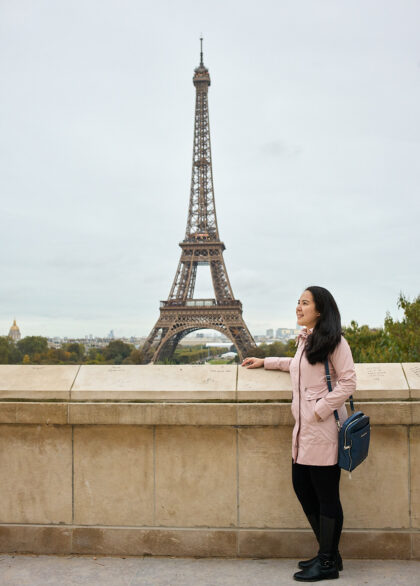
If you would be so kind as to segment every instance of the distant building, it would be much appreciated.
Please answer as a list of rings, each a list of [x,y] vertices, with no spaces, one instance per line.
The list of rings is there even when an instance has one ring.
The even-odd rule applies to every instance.
[[[266,332],[266,337],[269,338],[273,338],[274,336],[274,331],[271,327],[271,329],[267,329]]]
[[[61,348],[62,344],[62,342],[61,338],[57,337],[53,337],[55,338],[48,338],[48,347],[51,348],[57,349]]]
[[[48,346],[51,348],[61,348],[63,344],[70,343],[76,343],[83,344],[86,350],[93,348],[103,348],[107,346],[110,342],[110,337],[101,338],[95,337],[89,333],[89,337],[77,338],[72,338],[66,337],[62,338],[58,337],[48,338]],[[140,347],[144,343],[145,339],[144,337],[136,337],[132,336],[129,338],[118,338],[126,343],[133,344],[136,348]]]
[[[227,352],[221,355],[222,360],[223,359],[231,359],[236,357],[237,355],[237,353],[235,352]]]
[[[286,341],[294,338],[299,334],[300,330],[301,329],[280,328],[279,327],[276,331],[276,338],[280,340]]]
[[[16,320],[14,320],[9,332],[8,336],[15,342],[19,341],[21,339],[21,335],[20,330],[16,323]]]

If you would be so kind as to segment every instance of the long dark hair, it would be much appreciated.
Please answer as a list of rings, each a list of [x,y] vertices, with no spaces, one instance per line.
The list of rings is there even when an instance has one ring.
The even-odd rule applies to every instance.
[[[335,300],[330,292],[325,288],[318,286],[310,286],[305,289],[311,292],[314,300],[316,309],[320,315],[311,335],[308,336],[305,350],[307,358],[310,364],[314,364],[318,362],[323,362],[334,350],[341,340],[342,330],[340,313]]]

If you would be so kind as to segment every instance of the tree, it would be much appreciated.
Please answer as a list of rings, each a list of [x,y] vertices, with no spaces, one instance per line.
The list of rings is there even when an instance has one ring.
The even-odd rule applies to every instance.
[[[90,348],[87,354],[85,359],[85,363],[90,364],[100,364],[105,362],[105,358],[103,354],[102,349],[98,348]]]
[[[83,361],[85,354],[85,347],[83,344],[75,342],[71,342],[73,343],[68,343],[64,345],[63,346],[64,349],[72,355],[71,359],[72,361],[76,361],[83,362]]]
[[[389,361],[408,362],[415,362],[420,361],[420,295],[411,302],[405,296],[401,292],[397,303],[399,308],[404,310],[404,317],[401,322],[397,321],[394,322],[392,318],[388,313],[385,319],[384,330],[389,342],[388,353]]]
[[[411,302],[401,293],[398,299],[397,305],[404,310],[404,317],[401,321],[394,321],[388,313],[385,319],[384,327],[372,329],[365,325],[360,326],[353,320],[349,328],[345,328],[345,336],[350,345],[355,362],[415,362],[420,361],[420,295]]]
[[[127,344],[120,340],[111,341],[104,349],[103,354],[107,361],[116,364],[121,364],[124,359],[128,357],[133,349],[132,345]]]
[[[130,354],[124,361],[125,364],[143,364],[145,359],[145,355],[141,349],[133,349]]]
[[[3,336],[0,339],[0,364],[12,364],[19,363],[21,359],[21,354],[17,348],[12,340],[9,337]]]
[[[48,348],[48,343],[47,338],[40,336],[28,336],[18,341],[16,345],[22,355],[27,354],[32,357],[35,353],[40,354],[47,352]]]
[[[274,342],[271,344],[261,344],[255,348],[251,349],[246,355],[246,357],[251,356],[259,358],[272,357],[280,357],[291,356],[293,357],[296,351],[296,340],[290,340],[286,343],[279,341]]]
[[[344,335],[351,348],[354,362],[386,362],[387,339],[382,328],[371,329],[366,325],[359,326],[356,321],[352,321],[350,326],[344,329]]]

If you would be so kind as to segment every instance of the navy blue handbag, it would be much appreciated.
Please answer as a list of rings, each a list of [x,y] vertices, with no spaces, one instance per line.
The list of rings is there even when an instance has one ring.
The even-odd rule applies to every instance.
[[[368,454],[370,439],[370,419],[363,412],[354,410],[353,396],[350,396],[350,402],[352,413],[341,425],[336,409],[334,414],[339,432],[338,451],[338,463],[339,467],[350,472],[356,468],[359,464],[365,460]],[[328,359],[325,363],[326,376],[329,392],[332,392],[331,379],[329,370]]]

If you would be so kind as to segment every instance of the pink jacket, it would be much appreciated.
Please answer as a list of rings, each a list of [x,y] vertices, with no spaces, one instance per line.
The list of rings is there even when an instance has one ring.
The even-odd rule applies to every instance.
[[[333,465],[337,463],[338,455],[338,431],[333,411],[337,409],[341,423],[348,417],[345,402],[356,390],[356,377],[354,364],[350,348],[347,342],[343,337],[329,358],[332,392],[328,391],[325,373],[325,368],[323,363],[310,364],[306,358],[304,349],[308,332],[304,329],[298,336],[298,347],[294,358],[279,358],[273,357],[264,359],[264,368],[290,371],[293,393],[291,410],[295,420],[292,443],[292,457],[294,462],[307,465]],[[315,413],[323,420],[316,420]]]

